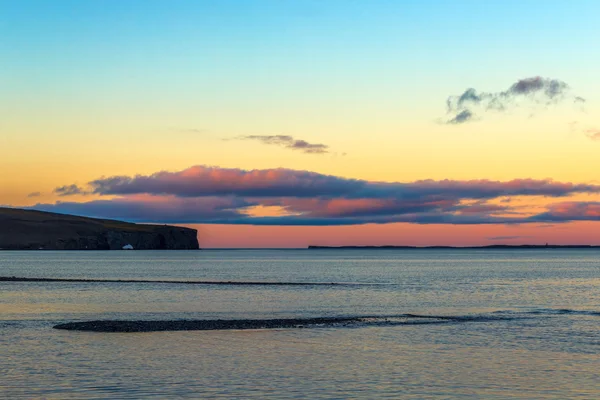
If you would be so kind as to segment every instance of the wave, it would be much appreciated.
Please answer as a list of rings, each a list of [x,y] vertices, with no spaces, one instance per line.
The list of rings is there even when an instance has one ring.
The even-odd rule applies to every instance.
[[[600,311],[588,310],[562,309],[542,308],[537,308],[539,309],[535,309],[528,311],[524,311],[523,314],[542,315],[573,315],[594,316],[600,316]]]
[[[150,280],[128,279],[106,279],[84,278],[44,278],[12,277],[0,276],[0,282],[42,282],[57,283],[61,282],[66,283],[129,283],[162,284],[208,285],[248,286],[375,286],[390,285],[385,283],[370,283],[336,282],[297,282],[275,281],[221,281],[199,280]]]

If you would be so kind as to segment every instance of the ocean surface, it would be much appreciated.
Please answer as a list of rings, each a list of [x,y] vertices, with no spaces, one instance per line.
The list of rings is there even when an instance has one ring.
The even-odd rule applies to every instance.
[[[301,398],[428,399],[600,399],[600,250],[525,250],[250,250],[79,252],[0,252],[0,276],[67,278],[281,282],[309,283],[305,285],[190,285],[171,283],[0,282],[0,398],[92,399],[184,398],[297,399]],[[51,327],[64,322],[98,320],[253,319],[335,317],[371,316],[360,323],[307,326],[303,328],[133,333],[104,333],[55,330]],[[314,285],[310,283],[342,283],[338,285]]]

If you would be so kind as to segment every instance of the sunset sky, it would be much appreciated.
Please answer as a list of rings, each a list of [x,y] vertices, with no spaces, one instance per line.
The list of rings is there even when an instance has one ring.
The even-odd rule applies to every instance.
[[[595,0],[435,1],[274,0],[164,1],[141,0],[69,1],[0,1],[0,205],[139,222],[177,224],[198,228],[200,247],[302,247],[310,245],[451,245],[600,243],[600,53],[599,2]]]

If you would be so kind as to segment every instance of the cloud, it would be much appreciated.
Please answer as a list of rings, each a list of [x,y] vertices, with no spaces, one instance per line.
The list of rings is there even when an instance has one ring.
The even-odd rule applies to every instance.
[[[486,239],[491,241],[502,240],[510,240],[526,238],[530,238],[533,236],[526,236],[528,235],[523,236],[515,235],[513,236],[500,236],[486,237]]]
[[[188,128],[182,128],[178,129],[179,132],[188,133],[206,133],[207,131],[206,129]]]
[[[397,222],[405,222],[419,224],[498,224],[521,223],[518,219],[502,218],[474,215],[455,215],[441,211],[417,212],[402,214],[403,210],[388,210],[392,214],[350,215],[341,216],[337,215],[330,216],[325,212],[320,215],[309,213],[294,215],[270,216],[256,216],[245,213],[247,207],[233,208],[219,208],[186,199],[172,199],[159,202],[143,199],[116,198],[108,200],[97,200],[86,202],[58,202],[54,204],[37,204],[30,208],[35,210],[80,215],[98,218],[116,219],[134,222],[165,223],[239,224],[277,226],[312,226],[382,224]]]
[[[72,185],[66,185],[58,187],[53,190],[54,193],[60,196],[82,195],[84,195],[89,194],[89,193],[82,189],[82,188],[75,184],[70,184]]]
[[[588,129],[587,131],[586,129],[586,134],[588,137],[589,138],[593,140],[600,140],[600,129]]]
[[[236,138],[242,140],[254,140],[270,145],[275,145],[294,150],[301,151],[308,154],[324,154],[329,153],[329,146],[322,144],[314,143],[310,143],[304,140],[295,139],[291,136],[285,135],[251,135],[247,136],[243,136]]]
[[[562,202],[553,204],[548,207],[548,211],[545,212],[532,217],[532,220],[547,222],[560,222],[581,220],[594,221],[600,221],[600,202],[574,202]]]
[[[421,180],[407,183],[397,182],[382,182],[351,179],[299,170],[280,169],[248,170],[201,166],[195,166],[184,170],[175,172],[162,171],[151,175],[121,176],[105,177],[89,182],[92,192],[99,195],[127,195],[138,194],[171,195],[182,197],[216,196],[231,195],[243,197],[321,197],[364,198],[394,198],[408,200],[422,200],[426,197],[487,199],[503,196],[532,195],[560,197],[576,193],[600,193],[599,185],[566,183],[549,180],[517,179],[509,181],[471,180],[466,181],[448,180]]]
[[[474,115],[470,110],[466,109],[461,111],[455,116],[446,122],[449,124],[461,124],[467,122],[472,119]]]
[[[559,80],[543,78],[538,76],[536,77],[528,78],[520,80],[511,86],[508,92],[517,95],[526,95],[539,92],[543,92],[546,97],[553,98],[564,94],[568,89],[568,85],[564,82]]]
[[[170,127],[166,127],[165,130],[173,133],[188,134],[205,134],[209,133],[209,129],[195,128],[191,128],[172,126]]]
[[[366,181],[347,179],[305,171],[281,169],[248,170],[201,166],[195,166],[184,170],[175,172],[162,171],[151,175],[138,175],[133,177],[123,176],[116,176],[97,179],[89,183],[94,193],[101,195],[127,195],[144,193],[157,195],[170,194],[182,197],[217,196],[229,195],[263,197],[290,197],[341,196],[357,192],[366,185]]]
[[[32,198],[41,196],[42,193],[38,191],[30,193],[26,196],[29,198]]]
[[[515,213],[514,210],[507,206],[495,204],[491,204],[485,201],[479,201],[469,204],[462,204],[454,207],[454,211],[460,214],[466,215],[471,214],[491,214],[500,213],[504,214]]]
[[[52,204],[37,204],[30,208],[37,210],[138,222],[161,223],[242,224],[271,226],[330,226],[397,223],[429,224],[473,225],[494,224],[515,225],[545,222],[559,223],[574,221],[600,221],[600,216],[594,208],[588,209],[583,206],[582,212],[578,214],[576,208],[569,213],[558,213],[552,210],[529,217],[506,217],[473,213],[458,214],[449,209],[435,208],[412,211],[408,209],[389,209],[385,212],[377,213],[346,213],[346,215],[331,215],[327,212],[315,213],[302,213],[295,215],[267,216],[248,215],[245,211],[250,206],[238,207],[234,204],[216,205],[206,203],[197,199],[162,199],[158,201],[143,199],[118,198],[107,200],[97,200],[79,203],[73,202],[59,202]]]
[[[600,193],[600,186],[548,180],[518,179],[507,181],[473,180],[423,180],[411,182],[382,182],[351,179],[305,171],[285,169],[248,170],[201,166],[196,166],[173,172],[162,171],[149,175],[103,177],[89,182],[89,190],[75,185],[67,185],[56,189],[62,195],[88,193],[101,197],[89,202],[58,202],[54,204],[37,204],[34,208],[41,210],[144,222],[247,224],[264,225],[346,225],[376,223],[405,222],[421,224],[510,224],[535,222],[540,223],[570,220],[568,215],[563,217],[554,207],[532,217],[521,214],[507,199],[513,196],[540,196],[561,198],[580,193]],[[573,211],[573,219],[594,217],[581,208]],[[275,215],[267,210],[278,211]]]
[[[446,120],[446,124],[461,124],[473,120],[476,115],[474,110],[478,109],[484,112],[491,111],[503,111],[509,108],[519,106],[519,101],[526,101],[532,104],[541,104],[545,105],[554,104],[570,98],[575,103],[585,103],[585,98],[571,95],[569,86],[561,80],[546,78],[537,76],[519,80],[510,86],[507,90],[499,92],[479,92],[473,88],[466,89],[462,94],[449,97],[446,102],[448,112],[452,117]]]
[[[213,220],[224,221],[242,218],[246,216],[239,210],[256,204],[237,198],[208,197],[198,198],[179,198],[172,196],[137,196],[104,200],[96,200],[85,202],[57,202],[53,204],[37,204],[31,208],[38,210],[67,214],[85,215],[90,217],[125,220],[135,222],[153,222],[158,223],[169,222],[173,223],[180,222],[194,222],[200,221],[209,222]]]

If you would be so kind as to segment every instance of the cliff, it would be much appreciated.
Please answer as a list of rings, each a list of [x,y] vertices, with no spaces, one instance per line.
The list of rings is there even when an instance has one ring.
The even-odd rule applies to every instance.
[[[0,208],[0,249],[11,250],[45,249],[50,250],[119,250],[128,244],[137,250],[170,249],[176,250],[189,249],[199,249],[196,230],[188,228],[164,225],[154,225],[136,224],[113,220],[107,220],[29,210],[6,208]]]

